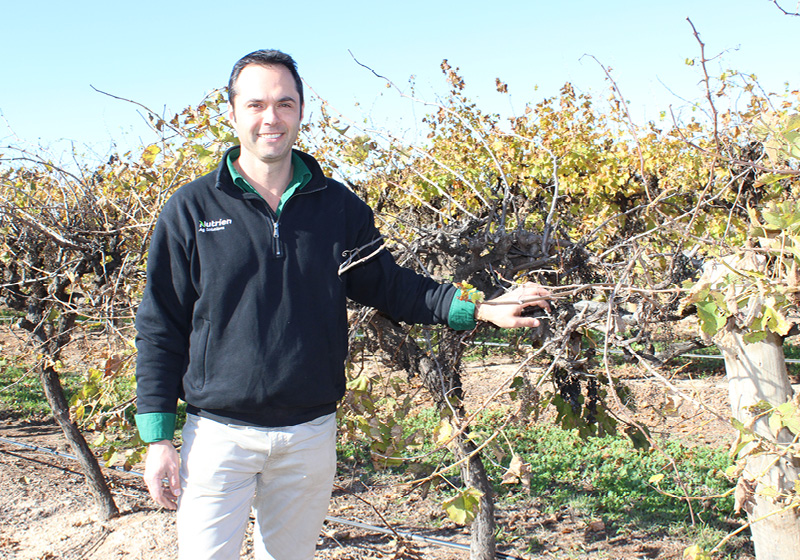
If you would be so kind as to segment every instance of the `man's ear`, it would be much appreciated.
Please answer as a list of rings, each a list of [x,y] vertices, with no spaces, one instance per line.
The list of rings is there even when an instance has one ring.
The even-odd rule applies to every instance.
[[[305,104],[301,105],[300,114],[300,122],[302,122],[304,117],[304,105]]]
[[[235,124],[235,116],[233,107],[232,105],[228,111],[227,116],[227,117],[230,124],[233,125]]]

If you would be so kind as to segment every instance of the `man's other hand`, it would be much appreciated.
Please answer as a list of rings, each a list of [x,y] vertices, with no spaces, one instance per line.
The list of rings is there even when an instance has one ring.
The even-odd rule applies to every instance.
[[[165,440],[149,444],[146,458],[144,478],[151,496],[156,503],[168,509],[177,510],[177,499],[181,492],[179,478],[179,459],[178,454],[171,441]]]

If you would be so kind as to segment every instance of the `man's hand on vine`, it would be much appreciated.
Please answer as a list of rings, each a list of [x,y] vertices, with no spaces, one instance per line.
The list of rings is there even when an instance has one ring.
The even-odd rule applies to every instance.
[[[539,319],[526,315],[531,308],[537,307],[546,311],[550,309],[549,301],[550,292],[540,285],[533,283],[526,283],[494,299],[476,304],[475,316],[476,320],[490,322],[496,326],[503,328],[538,327],[540,323]]]

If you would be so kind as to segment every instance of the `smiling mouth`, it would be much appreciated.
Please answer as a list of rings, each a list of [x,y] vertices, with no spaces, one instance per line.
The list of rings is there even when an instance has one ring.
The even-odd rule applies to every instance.
[[[258,134],[258,137],[268,139],[275,139],[279,138],[284,134],[282,133],[261,133],[263,134]]]

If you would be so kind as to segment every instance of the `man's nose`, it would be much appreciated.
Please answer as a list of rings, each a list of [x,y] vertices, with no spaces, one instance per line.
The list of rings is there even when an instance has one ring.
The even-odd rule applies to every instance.
[[[262,122],[269,124],[274,123],[277,119],[277,112],[275,107],[269,104],[262,113]]]

